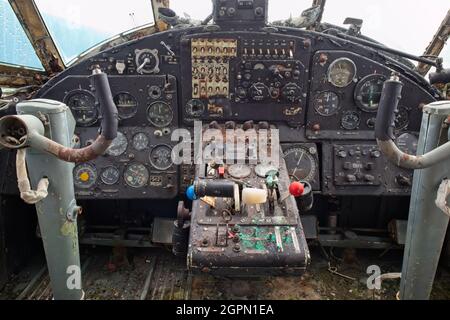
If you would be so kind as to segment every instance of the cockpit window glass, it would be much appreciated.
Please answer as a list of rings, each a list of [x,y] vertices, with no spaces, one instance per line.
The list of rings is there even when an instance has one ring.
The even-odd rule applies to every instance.
[[[82,53],[96,45],[118,34],[137,28],[155,23],[154,22],[151,0],[130,0],[122,1],[100,0],[73,0],[69,1],[53,0],[34,0],[66,64]]]
[[[432,0],[429,6],[421,6],[409,0],[327,0],[322,21],[344,27],[343,22],[348,17],[363,19],[362,33],[367,36],[390,47],[417,55],[423,54],[450,7],[448,0]],[[269,0],[269,21],[272,22],[300,16],[303,11],[312,5],[313,0]],[[212,0],[195,0],[195,7],[191,1],[181,0],[170,0],[171,7],[178,15],[183,17],[185,12],[195,20],[201,20],[207,17],[212,11]],[[445,65],[450,66],[450,58],[448,45],[441,55],[446,61]]]
[[[212,0],[197,0],[193,1],[181,0],[170,0],[170,8],[176,12],[178,16],[182,17],[186,17],[186,15],[190,17],[195,20],[203,20],[211,14],[213,9]],[[195,3],[195,5],[192,4]]]
[[[15,14],[7,0],[0,0],[0,62],[44,70],[43,69],[42,65]]]
[[[388,46],[393,48],[417,55],[422,55],[428,45],[437,31],[445,16],[450,7],[448,0],[436,0],[430,1],[427,5],[414,2],[407,0],[348,0],[344,1],[340,0],[328,0],[326,3],[326,9],[323,17],[323,21],[341,26],[346,17],[360,18],[364,20],[362,31],[363,34]],[[440,55],[447,60],[447,65],[450,65],[450,56],[444,57],[444,50]],[[286,0],[276,0],[283,2]]]

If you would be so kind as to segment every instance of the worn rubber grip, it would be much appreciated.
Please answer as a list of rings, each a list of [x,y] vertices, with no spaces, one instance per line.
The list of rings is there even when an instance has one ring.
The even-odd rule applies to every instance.
[[[194,183],[195,193],[198,197],[212,196],[211,197],[234,198],[234,189],[235,183],[230,181],[224,180],[220,181],[220,180],[215,181],[213,180],[198,180]]]
[[[90,76],[91,84],[95,90],[95,94],[97,101],[100,106],[101,111],[102,115],[101,130],[102,130],[101,134],[105,137],[106,140],[113,140],[117,137],[118,123],[118,111],[113,99],[108,79],[107,74],[103,73],[98,73]]]
[[[393,133],[395,126],[395,113],[398,109],[398,105],[401,98],[401,94],[403,86],[401,81],[394,79],[390,79],[392,80],[387,80],[384,84],[381,98],[378,111],[376,123],[375,132],[376,139],[383,141],[386,141],[394,139],[394,135]]]

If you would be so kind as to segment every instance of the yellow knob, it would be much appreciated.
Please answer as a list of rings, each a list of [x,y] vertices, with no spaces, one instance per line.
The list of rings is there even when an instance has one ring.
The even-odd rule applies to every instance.
[[[81,173],[79,177],[81,181],[85,182],[89,181],[90,177],[90,176],[88,172],[84,172],[82,173]]]

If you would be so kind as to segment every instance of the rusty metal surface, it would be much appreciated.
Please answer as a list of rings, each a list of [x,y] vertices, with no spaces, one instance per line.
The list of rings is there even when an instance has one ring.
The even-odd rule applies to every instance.
[[[169,8],[170,5],[169,0],[152,0],[153,13],[155,22],[156,31],[159,32],[165,31],[169,29],[169,26],[159,18],[158,9],[161,8]]]
[[[62,58],[58,51],[55,43],[51,37],[49,32],[33,0],[9,0],[9,2],[32,45],[45,70],[50,74],[57,73],[65,69],[64,63]]]
[[[380,257],[380,252],[372,251],[368,252],[334,249],[333,256],[343,260],[339,263],[333,262],[339,274],[329,272],[328,259],[320,254],[319,248],[313,248],[313,261],[307,273],[301,277],[294,277],[220,278],[203,275],[190,276],[186,269],[184,260],[175,258],[166,251],[161,250],[141,250],[132,252],[115,249],[114,252],[102,249],[88,250],[90,264],[82,263],[84,286],[87,300],[139,300],[144,293],[146,300],[206,300],[210,299],[227,300],[267,299],[282,300],[340,300],[344,299],[355,300],[394,300],[398,290],[398,280],[383,283],[383,290],[370,291],[365,284],[367,279],[366,267],[375,264],[380,266],[383,271],[397,272],[401,266],[401,257],[398,252],[392,251]],[[24,286],[34,278],[38,278],[29,287],[23,296],[25,300],[38,299],[43,300],[52,299],[48,284],[48,275],[40,273],[41,264],[31,273],[14,278],[0,294],[0,299],[16,299],[23,291]],[[432,298],[440,300],[450,299],[450,273],[442,268],[435,283]],[[146,277],[150,278],[148,290],[144,290]],[[340,275],[345,275],[358,280],[350,280]]]
[[[37,70],[25,68],[26,67],[4,64],[0,64],[0,86],[19,87],[31,85],[42,85],[48,78],[45,72]]]
[[[86,162],[91,161],[104,154],[111,144],[113,140],[106,140],[104,136],[100,135],[94,142],[93,144],[87,147],[80,149],[74,149],[65,147],[49,139],[45,139],[43,146],[44,150],[54,155],[61,160],[68,162],[77,163],[82,163]]]
[[[433,38],[431,42],[425,51],[424,56],[439,56],[445,45],[450,35],[450,8],[446,15],[437,32]],[[417,67],[417,71],[424,76],[428,73],[431,68],[431,66],[423,63],[419,63]]]

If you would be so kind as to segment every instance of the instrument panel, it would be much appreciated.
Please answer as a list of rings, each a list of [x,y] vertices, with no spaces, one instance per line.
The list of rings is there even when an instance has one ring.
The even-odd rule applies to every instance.
[[[313,108],[308,108],[306,134],[308,139],[315,140],[374,140],[374,131],[378,108],[384,83],[390,76],[393,70],[356,53],[344,51],[321,51],[316,52],[313,58],[310,97],[310,104]],[[404,92],[395,120],[396,132],[410,131],[417,133],[420,129],[422,114],[421,107],[430,102],[430,93],[419,87],[408,79],[401,77],[405,85]]]
[[[309,181],[315,192],[327,195],[409,195],[411,191],[412,171],[403,170],[387,163],[377,148],[374,134],[375,122],[383,84],[395,69],[405,86],[395,122],[397,142],[400,148],[414,152],[422,117],[421,107],[435,100],[432,89],[420,83],[397,66],[369,48],[346,46],[342,43],[308,31],[288,28],[268,30],[263,26],[223,25],[219,28],[201,27],[174,29],[123,44],[81,61],[49,81],[38,93],[36,97],[63,101],[69,106],[77,122],[76,135],[77,146],[81,147],[93,142],[97,136],[102,116],[97,104],[88,78],[94,65],[98,65],[108,74],[114,101],[119,111],[119,135],[105,155],[90,163],[78,165],[73,172],[77,197],[84,199],[172,199],[182,194],[195,178],[195,164],[172,165],[171,152],[178,142],[171,139],[173,131],[181,127],[192,132],[196,120],[204,125],[216,123],[231,128],[243,125],[249,127],[262,125],[279,129],[281,146],[291,179]]]
[[[229,33],[220,33],[186,36],[182,38],[181,54],[183,58],[181,63],[182,77],[182,82],[193,84],[183,90],[182,103],[184,107],[183,118],[184,124],[190,126],[194,121],[235,120],[241,121],[244,119],[281,121],[295,127],[304,124],[305,107],[307,92],[307,66],[310,47],[304,45],[305,38],[281,35],[273,36],[257,33],[252,37],[239,31],[234,33],[231,39]]]

